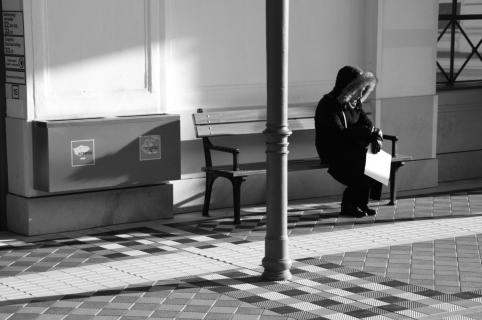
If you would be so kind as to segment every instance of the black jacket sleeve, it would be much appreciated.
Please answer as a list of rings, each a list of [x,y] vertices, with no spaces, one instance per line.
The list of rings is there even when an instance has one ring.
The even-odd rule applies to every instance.
[[[357,122],[346,127],[343,124],[339,129],[339,133],[341,137],[343,143],[356,146],[365,147],[369,144],[373,127],[372,123],[364,111],[360,109],[359,117]],[[339,117],[343,117],[342,111],[340,111]]]

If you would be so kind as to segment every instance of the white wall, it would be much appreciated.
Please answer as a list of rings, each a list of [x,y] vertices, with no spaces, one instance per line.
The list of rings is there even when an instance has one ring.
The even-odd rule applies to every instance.
[[[382,19],[383,29],[382,44],[383,48],[382,67],[379,72],[380,80],[379,88],[382,93],[378,98],[386,98],[435,94],[435,65],[434,60],[436,53],[436,29],[438,17],[438,1],[434,0],[425,1],[415,0],[387,0],[382,2]]]
[[[181,113],[183,117],[182,139],[194,139],[190,116],[199,106],[221,108],[243,105],[265,105],[265,16],[263,0],[84,0],[23,0],[25,9],[28,102],[21,108],[9,108],[11,117],[32,119],[74,118],[168,112]],[[365,0],[296,0],[291,2],[290,63],[290,86],[289,97],[291,102],[315,101],[330,88],[337,70],[345,64],[363,65],[365,60],[363,46]]]
[[[26,36],[27,75],[28,101],[25,110],[10,110],[9,116],[32,119],[75,118],[156,113],[162,112],[161,99],[163,88],[161,81],[163,53],[161,46],[163,35],[164,16],[163,1],[149,0],[24,0],[24,9]]]
[[[186,0],[167,0],[166,5],[166,39],[168,70],[166,79],[167,89],[167,110],[182,114],[182,140],[190,140],[194,138],[191,117],[198,107],[211,108],[230,108],[238,106],[250,106],[265,105],[266,101],[265,5],[263,0],[210,0],[206,1]],[[338,69],[345,64],[363,65],[364,59],[363,50],[357,49],[363,47],[364,1],[351,0],[335,1],[298,0],[290,2],[290,37],[289,98],[290,102],[317,101],[322,93],[330,89]]]

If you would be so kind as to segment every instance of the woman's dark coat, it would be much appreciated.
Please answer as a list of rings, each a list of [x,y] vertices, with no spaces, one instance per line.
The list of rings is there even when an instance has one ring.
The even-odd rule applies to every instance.
[[[361,75],[361,70],[350,67],[344,67],[339,72],[336,81],[335,88],[329,93],[322,97],[317,106],[315,118],[315,126],[316,136],[315,143],[317,151],[321,160],[329,165],[329,173],[337,180],[346,185],[350,185],[353,180],[358,180],[363,176],[366,156],[367,147],[372,139],[373,125],[371,121],[367,116],[360,102],[354,109],[341,103],[339,98],[345,88],[359,76]]]

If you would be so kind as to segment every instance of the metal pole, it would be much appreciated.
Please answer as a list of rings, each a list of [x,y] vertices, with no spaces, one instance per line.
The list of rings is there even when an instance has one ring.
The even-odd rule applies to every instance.
[[[290,268],[292,263],[289,255],[287,225],[287,171],[288,137],[291,133],[288,127],[287,115],[288,111],[287,101],[288,83],[288,58],[289,0],[266,0],[266,35],[267,57],[267,124],[264,132],[266,139],[267,169],[267,228],[265,242],[265,256],[262,261],[264,268],[263,278],[269,280],[286,280],[291,278]]]

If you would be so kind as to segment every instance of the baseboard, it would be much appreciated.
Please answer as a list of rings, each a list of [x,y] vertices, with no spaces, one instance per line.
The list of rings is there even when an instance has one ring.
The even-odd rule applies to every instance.
[[[7,193],[7,227],[10,231],[28,236],[84,229],[126,223],[172,218],[172,199],[173,189],[171,183],[152,186],[120,189],[53,196],[28,198]]]

